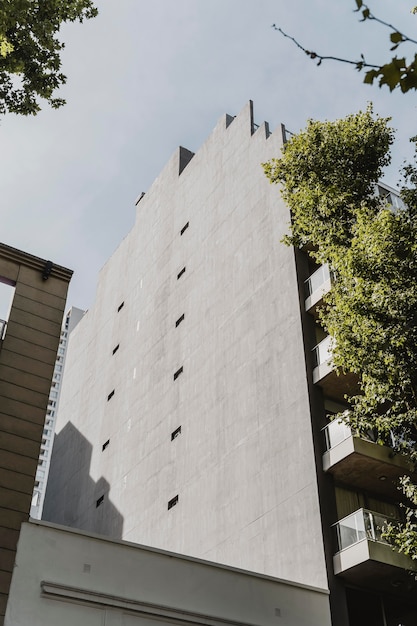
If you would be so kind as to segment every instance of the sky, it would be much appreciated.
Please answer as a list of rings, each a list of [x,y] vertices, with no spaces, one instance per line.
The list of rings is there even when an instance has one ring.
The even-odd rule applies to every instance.
[[[82,24],[65,24],[60,35],[66,46],[62,56],[63,72],[69,79],[58,95],[67,99],[66,107],[54,111],[45,104],[38,116],[24,117],[8,114],[0,119],[0,218],[2,242],[74,270],[66,305],[87,309],[93,304],[98,272],[134,224],[136,198],[141,192],[145,193],[179,144],[196,152],[224,113],[237,114],[251,98],[254,103],[255,122],[268,121],[272,130],[282,123],[294,133],[303,128],[309,118],[331,121],[362,109],[371,101],[377,114],[391,118],[396,134],[392,163],[383,180],[395,187],[402,163],[414,154],[409,138],[416,134],[417,102],[416,91],[405,94],[362,84],[363,77],[353,68],[329,61],[318,66],[271,27],[275,22],[310,50],[355,60],[363,53],[367,61],[380,64],[389,61],[389,31],[374,22],[360,23],[354,0],[150,0],[96,0],[99,16]],[[417,17],[409,13],[416,0],[374,0],[371,6],[378,16],[416,39]]]

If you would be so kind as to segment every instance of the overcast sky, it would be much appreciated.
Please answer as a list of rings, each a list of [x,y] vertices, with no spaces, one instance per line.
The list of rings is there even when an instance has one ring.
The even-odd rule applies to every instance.
[[[62,92],[68,104],[58,112],[45,107],[36,117],[5,116],[0,122],[0,191],[1,241],[74,270],[67,304],[87,309],[93,302],[98,271],[133,225],[136,197],[148,188],[179,144],[196,152],[223,113],[237,114],[250,98],[254,101],[255,122],[269,121],[272,130],[282,122],[293,132],[303,128],[308,118],[335,119],[365,108],[370,100],[378,114],[391,117],[397,132],[392,164],[384,180],[395,187],[403,159],[413,156],[409,138],[416,133],[416,92],[405,94],[363,85],[361,77],[354,69],[328,61],[319,68],[299,50],[270,27],[274,22],[318,53],[358,58],[362,51],[369,62],[386,62],[389,58],[389,32],[376,23],[360,23],[353,0],[99,0],[99,17],[81,25],[67,25],[61,33],[67,47],[63,55],[63,70],[69,80]],[[416,0],[372,0],[376,14],[416,38],[417,18],[409,13]]]

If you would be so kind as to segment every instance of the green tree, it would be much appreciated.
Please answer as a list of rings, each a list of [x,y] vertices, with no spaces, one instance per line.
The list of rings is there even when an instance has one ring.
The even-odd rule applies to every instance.
[[[66,76],[60,72],[61,64],[60,53],[65,44],[59,41],[57,35],[62,24],[66,22],[82,21],[97,16],[97,10],[94,6],[92,0],[3,0],[0,9],[0,114],[10,112],[24,115],[35,114],[40,110],[39,100],[45,100],[55,109],[65,104],[65,99],[54,97],[54,91],[66,82]]]
[[[404,167],[402,197],[404,204],[394,209],[385,199],[375,194],[375,186],[390,158],[389,152],[394,136],[388,120],[373,116],[372,108],[335,122],[310,121],[306,129],[293,137],[285,144],[282,156],[263,165],[270,182],[281,184],[281,192],[292,213],[292,221],[286,243],[301,247],[308,243],[309,254],[319,263],[328,263],[337,277],[320,312],[321,324],[333,339],[333,363],[339,373],[352,372],[358,376],[360,391],[358,395],[348,398],[350,409],[341,416],[353,428],[363,435],[371,429],[377,433],[379,443],[391,446],[395,452],[405,452],[417,468],[417,162]],[[399,528],[390,528],[388,534],[397,548],[417,559],[417,488],[405,477],[402,489],[408,502],[406,511],[407,523]]]
[[[417,53],[410,59],[395,56],[386,63],[378,64],[368,63],[362,53],[357,61],[339,57],[319,54],[318,52],[307,49],[294,38],[286,33],[279,27],[274,24],[273,28],[294,42],[297,47],[320,65],[324,61],[331,60],[352,65],[359,71],[365,70],[364,82],[371,85],[377,79],[380,87],[387,85],[391,91],[396,88],[400,88],[403,93],[413,89],[417,89]],[[406,42],[417,45],[417,41],[408,36],[393,25],[377,17],[362,0],[355,0],[357,12],[361,12],[362,21],[374,21],[389,29],[390,50],[393,51]],[[411,8],[411,13],[417,14],[417,7]]]

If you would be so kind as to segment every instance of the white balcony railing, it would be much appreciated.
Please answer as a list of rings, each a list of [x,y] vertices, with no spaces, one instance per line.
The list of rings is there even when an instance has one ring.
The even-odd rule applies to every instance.
[[[384,529],[389,522],[398,522],[398,520],[366,509],[360,509],[355,512],[347,516],[335,524],[338,552],[364,540],[368,540],[383,543],[387,543],[382,536]]]

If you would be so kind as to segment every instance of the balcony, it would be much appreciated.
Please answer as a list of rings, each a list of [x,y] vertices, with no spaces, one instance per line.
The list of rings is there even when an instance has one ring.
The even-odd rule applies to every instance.
[[[395,520],[384,515],[365,509],[360,509],[333,525],[336,532],[338,551],[333,558],[334,572],[350,582],[362,586],[379,589],[381,591],[397,591],[415,596],[416,590],[416,581],[409,575],[407,571],[417,572],[417,563],[407,556],[394,551],[382,538],[383,527],[389,522]]]
[[[375,192],[376,196],[383,198],[388,205],[392,207],[393,213],[399,210],[405,208],[405,204],[400,197],[398,191],[390,187],[384,183],[381,182],[375,185]]]
[[[405,474],[410,474],[412,467],[406,456],[394,453],[388,446],[380,445],[369,438],[360,437],[354,433],[346,423],[335,419],[323,429],[327,449],[323,455],[323,470],[332,474],[337,481],[359,489],[398,499],[398,492],[397,487],[399,478]]]
[[[306,295],[305,306],[305,310],[315,315],[316,315],[316,307],[326,293],[330,291],[331,287],[332,277],[328,264],[324,264],[317,269],[305,282],[305,291]]]
[[[322,341],[313,348],[313,383],[318,385],[323,388],[324,394],[328,397],[339,401],[343,401],[346,395],[355,395],[358,391],[358,378],[355,374],[347,373],[342,375],[338,375],[332,363],[332,337],[326,336]]]

